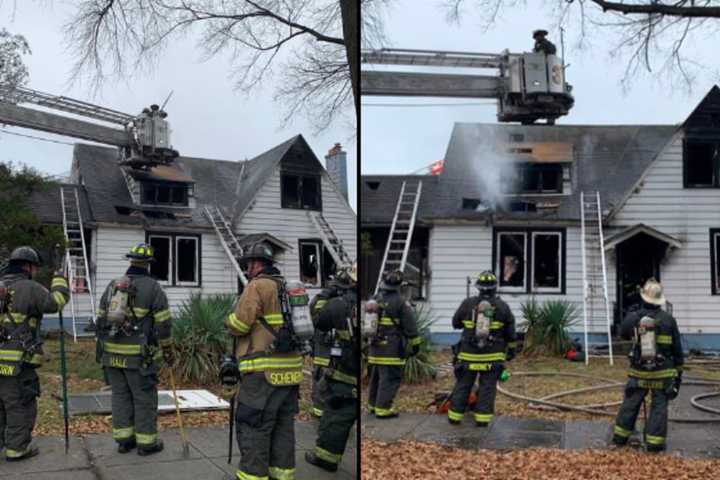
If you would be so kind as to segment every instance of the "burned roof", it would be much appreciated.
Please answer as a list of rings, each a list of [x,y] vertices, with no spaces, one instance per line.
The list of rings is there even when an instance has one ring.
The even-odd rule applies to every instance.
[[[171,168],[161,171],[143,172],[133,175],[137,178],[187,183],[194,182],[195,208],[183,207],[167,207],[159,205],[138,205],[133,202],[127,184],[117,160],[117,149],[80,143],[74,146],[73,175],[81,184],[81,200],[85,223],[112,223],[142,225],[148,227],[212,227],[202,212],[205,206],[218,205],[229,218],[233,211],[243,211],[250,205],[258,191],[272,175],[276,168],[290,152],[323,168],[302,135],[298,135],[247,161],[231,161],[189,157],[178,157]],[[46,197],[33,200],[33,208],[44,223],[62,223],[58,190]],[[242,172],[242,179],[237,178]]]
[[[509,145],[518,142],[534,145],[540,144],[565,145],[564,150],[573,154],[565,161],[572,164],[572,193],[568,195],[539,195],[505,196],[495,213],[495,220],[527,220],[576,221],[580,219],[580,192],[600,192],[603,211],[608,211],[619,205],[654,159],[671,139],[678,127],[673,125],[619,125],[613,126],[579,125],[528,125],[455,123],[445,158],[444,170],[438,177],[424,176],[422,200],[418,212],[418,222],[449,219],[474,220],[486,219],[489,210],[463,209],[463,199],[483,199],[488,195],[481,177],[497,164],[484,153],[501,145]],[[364,225],[391,224],[402,180],[418,176],[390,176],[366,175],[362,178],[361,194],[362,220]],[[521,203],[533,208],[518,208]]]

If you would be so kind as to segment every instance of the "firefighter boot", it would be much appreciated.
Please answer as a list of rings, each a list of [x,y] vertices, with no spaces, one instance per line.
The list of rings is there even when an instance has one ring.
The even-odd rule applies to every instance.
[[[39,454],[39,449],[34,446],[29,446],[25,451],[21,453],[16,455],[13,450],[6,449],[6,461],[11,462],[20,461],[31,458]]]
[[[123,442],[119,442],[117,451],[121,454],[124,454],[129,452],[137,446],[136,440],[134,438],[130,440]]]
[[[145,456],[149,455],[163,451],[164,447],[163,441],[161,439],[157,439],[155,443],[151,445],[147,446],[139,446],[137,452],[139,456]]]
[[[338,465],[334,463],[329,462],[318,457],[316,455],[314,452],[309,451],[305,453],[305,461],[313,465],[329,472],[336,472],[338,469]]]

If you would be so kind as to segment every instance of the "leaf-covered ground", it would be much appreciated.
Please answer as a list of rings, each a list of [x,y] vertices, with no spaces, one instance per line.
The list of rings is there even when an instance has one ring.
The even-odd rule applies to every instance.
[[[664,454],[654,455],[628,449],[575,451],[544,449],[529,449],[510,451],[469,450],[448,448],[432,444],[413,442],[402,442],[390,444],[364,439],[362,444],[361,467],[362,478],[390,480],[456,480],[478,479],[489,480],[663,480],[707,479],[715,478],[720,468],[720,461],[690,460]]]
[[[61,410],[58,406],[61,398],[61,388],[59,340],[46,340],[44,345],[45,357],[45,364],[37,370],[40,379],[42,394],[38,403],[38,415],[34,435],[39,436],[56,436],[63,435],[63,420]],[[80,339],[75,344],[70,337],[66,343],[66,353],[68,376],[68,389],[70,393],[86,393],[100,390],[105,386],[100,365],[95,362],[95,344],[93,340]],[[73,435],[107,432],[111,432],[111,415],[84,415],[70,417],[69,429]],[[228,411],[212,411],[210,412],[183,412],[183,423],[188,427],[221,426],[228,424]],[[310,394],[310,378],[306,375],[301,386],[300,411],[297,418],[303,421],[309,420],[311,407]],[[177,389],[206,389],[225,399],[229,399],[233,393],[217,384],[209,385],[191,385],[178,380]],[[159,415],[158,427],[161,431],[170,428],[176,428],[176,417],[174,412]],[[166,375],[161,375],[159,389],[170,389],[170,384]],[[306,359],[306,370],[312,369]]]

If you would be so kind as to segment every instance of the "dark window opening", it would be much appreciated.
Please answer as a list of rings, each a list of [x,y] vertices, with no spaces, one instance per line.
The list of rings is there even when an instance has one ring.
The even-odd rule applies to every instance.
[[[377,190],[380,184],[380,182],[374,181],[367,181],[366,184],[371,190]]]
[[[321,210],[321,180],[319,176],[314,176],[286,174],[281,174],[281,202],[282,208],[291,208]]]
[[[462,209],[465,210],[475,210],[482,205],[482,201],[479,199],[463,198]]]
[[[533,255],[533,288],[542,288],[561,289],[561,260],[560,256],[561,240],[559,233],[537,233],[533,235],[533,243],[532,247]]]
[[[719,146],[718,143],[693,140],[686,140],[684,146],[685,182],[685,187],[706,188],[720,187],[718,180],[718,170],[720,166],[718,155]]]
[[[197,283],[198,243],[196,238],[179,237],[176,239],[177,245],[177,260],[176,264],[177,272],[177,282],[189,283]]]
[[[332,256],[327,248],[323,248],[322,269],[322,279],[323,285],[326,285],[329,280],[336,275],[337,271],[337,266]]]
[[[300,242],[299,256],[300,266],[300,272],[301,280],[305,285],[319,287],[321,286],[321,279],[319,273],[320,265],[319,254],[320,250],[318,242]]]
[[[141,193],[141,204],[158,204],[184,206],[188,205],[188,185],[168,185],[149,183],[143,183]]]
[[[509,207],[510,212],[537,212],[537,207],[535,203],[518,201],[513,201],[515,202],[510,202]]]
[[[500,270],[499,283],[500,287],[509,287],[524,288],[525,284],[526,238],[526,233],[499,233],[499,272]]]
[[[150,235],[149,242],[154,247],[154,262],[150,263],[150,274],[156,279],[160,281],[170,282],[171,244],[171,237],[151,236]]]
[[[508,193],[517,194],[548,193],[562,193],[562,180],[563,172],[562,165],[558,164],[544,164],[518,163],[510,177],[503,179],[503,189]]]

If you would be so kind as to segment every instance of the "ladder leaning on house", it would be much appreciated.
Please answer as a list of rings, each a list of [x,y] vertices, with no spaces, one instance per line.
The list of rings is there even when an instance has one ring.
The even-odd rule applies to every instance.
[[[337,267],[349,267],[352,263],[349,255],[345,249],[342,243],[330,225],[320,212],[314,212],[308,211],[307,213],[312,223],[320,235],[324,245],[332,257]]]
[[[613,365],[613,353],[611,327],[611,321],[604,242],[600,196],[599,192],[586,196],[584,191],[580,193],[581,208],[581,234],[583,285],[583,317],[584,325],[585,361],[588,365],[592,346],[588,342],[589,323],[594,323],[596,313],[600,313],[604,306],[604,311],[609,359],[610,365]]]
[[[77,342],[78,330],[79,325],[87,325],[85,332],[95,329],[96,322],[96,316],[95,299],[91,279],[84,234],[84,227],[80,207],[78,192],[76,186],[61,186],[60,190],[63,226],[66,243],[66,264],[70,289],[70,302],[72,318],[73,338]],[[80,313],[83,302],[90,310],[90,321],[81,320]],[[87,295],[77,295],[82,293]]]
[[[233,266],[243,286],[247,285],[248,281],[239,264],[239,260],[243,255],[243,249],[234,233],[230,225],[223,215],[218,206],[206,206],[204,211],[208,219],[212,225],[219,239],[221,244]]]
[[[404,271],[405,269],[416,219],[422,188],[422,180],[405,180],[402,184],[395,212],[391,226],[375,290],[376,295],[378,291],[384,274],[396,270]]]

